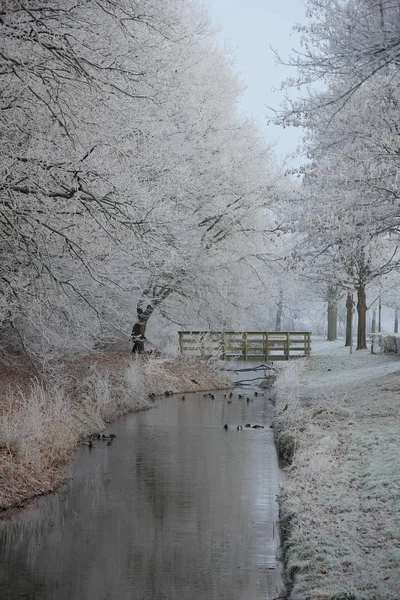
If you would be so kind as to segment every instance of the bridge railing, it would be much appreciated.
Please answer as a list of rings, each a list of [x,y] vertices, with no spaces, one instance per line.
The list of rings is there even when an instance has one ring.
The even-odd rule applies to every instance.
[[[203,355],[217,354],[223,359],[275,361],[310,356],[311,348],[311,332],[221,332],[179,331],[179,344],[181,353],[193,355]]]

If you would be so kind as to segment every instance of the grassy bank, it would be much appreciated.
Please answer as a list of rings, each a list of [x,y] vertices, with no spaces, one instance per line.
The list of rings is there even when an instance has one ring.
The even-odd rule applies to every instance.
[[[314,355],[309,361],[297,361],[282,368],[276,387],[277,395],[275,430],[277,446],[287,463],[285,484],[280,497],[280,505],[286,573],[290,600],[393,600],[400,597],[400,472],[399,468],[400,438],[400,361],[398,357],[375,356],[363,351],[349,356],[348,349],[333,346],[329,354]]]
[[[65,466],[72,458],[76,447],[90,435],[105,430],[108,423],[124,413],[150,408],[150,395],[164,395],[166,391],[177,393],[231,387],[231,382],[225,375],[204,362],[182,359],[170,360],[155,358],[128,356],[124,353],[101,353],[89,356],[80,357],[78,361],[55,366],[51,376],[44,383],[24,360],[16,357],[3,366],[1,375],[2,387],[0,398],[0,517],[8,509],[22,505],[32,498],[55,490],[65,478]]]

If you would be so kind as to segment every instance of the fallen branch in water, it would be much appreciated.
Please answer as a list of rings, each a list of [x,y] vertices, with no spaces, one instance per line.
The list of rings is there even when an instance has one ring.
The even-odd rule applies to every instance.
[[[251,382],[259,380],[265,381],[264,380],[267,378],[263,377],[257,377],[255,378],[234,382],[235,387],[240,385],[241,386],[251,385]]]
[[[276,368],[270,365],[263,364],[256,367],[247,368],[239,369],[226,369],[226,371],[231,371],[236,373],[243,372],[255,371],[264,370],[273,370]]]

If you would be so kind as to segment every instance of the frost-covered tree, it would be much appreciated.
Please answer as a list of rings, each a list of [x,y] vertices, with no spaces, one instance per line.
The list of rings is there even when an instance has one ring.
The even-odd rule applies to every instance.
[[[216,266],[228,268],[232,251],[242,259],[246,255],[247,234],[255,229],[261,208],[269,204],[275,193],[276,175],[267,146],[253,125],[239,116],[236,108],[242,88],[228,60],[217,46],[205,11],[193,0],[146,0],[139,5],[131,0],[80,3],[56,0],[5,1],[0,13],[1,39],[0,53],[2,161],[0,244],[0,317],[4,328],[10,324],[18,332],[24,344],[41,354],[51,347],[78,347],[89,347],[96,338],[109,339],[114,328],[125,332],[135,318],[145,321],[172,296],[192,302],[203,288],[219,287]],[[275,225],[265,224],[264,234]]]
[[[312,184],[309,180],[305,186],[307,197],[301,207],[302,236],[294,253],[296,258],[307,272],[310,279],[314,279],[318,282],[323,281],[335,288],[357,292],[358,329],[357,340],[357,349],[366,348],[366,313],[367,309],[366,288],[386,274],[398,268],[400,256],[399,248],[396,238],[392,235],[380,235],[366,236],[364,230],[357,232],[358,219],[366,219],[362,202],[354,203],[353,195],[354,189],[347,190],[343,184],[337,188],[333,187],[333,181],[318,181],[313,177]]]
[[[358,291],[358,348],[365,348],[366,287],[398,266],[399,191],[398,186],[398,137],[399,125],[398,66],[400,34],[400,10],[398,5],[389,1],[349,0],[343,2],[308,0],[309,23],[298,28],[302,35],[302,49],[289,61],[297,70],[297,76],[288,80],[286,84],[299,86],[319,81],[319,87],[312,87],[298,100],[286,103],[280,118],[281,122],[305,126],[304,149],[312,163],[305,169],[304,185],[305,202],[301,209],[306,242],[302,250],[309,253],[309,267],[331,284]]]
[[[286,105],[286,110],[282,115],[283,119],[301,118],[306,112],[334,104],[336,110],[340,110],[352,96],[360,90],[366,82],[371,82],[377,77],[384,77],[387,83],[392,82],[395,86],[399,79],[398,68],[400,57],[400,6],[391,0],[323,0],[307,0],[306,7],[307,23],[294,26],[301,36],[301,48],[289,60],[288,64],[296,69],[296,75],[287,79],[285,85],[289,87],[307,86],[316,82],[340,82],[342,89],[336,89],[322,100],[317,93],[306,94],[303,98]]]
[[[30,299],[52,300],[54,290],[64,292],[76,301],[82,299],[92,304],[82,280],[82,268],[86,277],[94,281],[99,275],[95,258],[106,255],[105,247],[88,248],[87,241],[105,230],[111,243],[116,241],[121,223],[140,237],[134,202],[135,187],[118,178],[118,171],[113,169],[121,149],[110,143],[109,131],[113,130],[113,139],[122,132],[127,110],[140,101],[155,96],[154,82],[157,68],[139,47],[146,48],[147,30],[151,30],[149,11],[140,14],[128,3],[104,2],[101,6],[93,1],[80,5],[73,2],[42,2],[33,0],[28,2],[4,2],[1,14],[1,131],[2,135],[1,236],[1,321],[18,327],[18,317],[29,310]],[[100,314],[101,304],[92,307]]]

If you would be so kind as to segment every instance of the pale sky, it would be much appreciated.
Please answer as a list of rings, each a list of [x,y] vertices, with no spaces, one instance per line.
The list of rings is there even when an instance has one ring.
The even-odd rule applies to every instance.
[[[271,46],[285,59],[291,52],[292,48],[300,49],[299,36],[292,29],[296,22],[305,22],[305,6],[302,0],[202,0],[209,10],[212,19],[221,27],[221,39],[229,43],[234,53],[238,70],[247,88],[243,100],[243,111],[254,117],[264,132],[267,142],[277,142],[275,152],[278,158],[295,151],[301,134],[296,128],[284,129],[267,124],[269,111],[268,105],[278,109],[283,96],[281,91],[273,92],[274,88],[280,88],[281,82],[287,77],[296,75],[294,70],[277,64]]]

